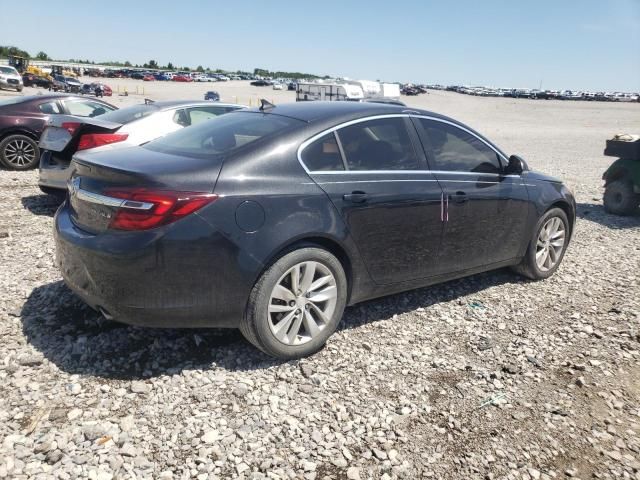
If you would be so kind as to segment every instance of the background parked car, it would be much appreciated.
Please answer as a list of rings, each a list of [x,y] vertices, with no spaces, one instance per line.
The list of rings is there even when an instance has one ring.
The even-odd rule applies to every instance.
[[[177,82],[192,82],[193,80],[190,76],[184,75],[174,75],[172,79],[172,81]]]
[[[51,84],[51,80],[43,76],[36,75],[32,73],[25,73],[22,77],[24,86],[32,87],[36,87],[49,88]]]
[[[112,112],[95,119],[60,116],[49,120],[40,142],[41,149],[39,185],[43,192],[53,194],[65,194],[70,172],[68,167],[74,154],[78,151],[87,151],[96,152],[136,146],[185,127],[194,125],[226,113],[245,108],[241,105],[182,100],[178,101],[152,102],[128,107]]]
[[[47,94],[47,95],[12,97],[0,100],[0,163],[3,167],[14,170],[24,170],[35,167],[38,163],[40,156],[40,151],[37,143],[45,127],[46,121],[52,116],[62,114],[84,116],[98,116],[118,108],[100,100],[68,95]]]
[[[14,89],[19,92],[23,90],[23,79],[15,68],[10,66],[0,66],[0,88],[5,88]]]
[[[57,81],[56,88],[61,89],[68,93],[79,93],[82,87],[82,83],[76,79],[72,77],[60,75],[54,75],[54,79]],[[59,87],[62,86],[62,88]]]
[[[96,88],[100,85],[102,86],[103,94],[105,96],[112,96],[113,94],[111,87],[106,84],[99,82],[95,82],[90,84],[83,84],[81,89],[81,93],[85,95],[95,95]]]
[[[216,102],[220,100],[220,96],[218,92],[216,91],[207,91],[204,96],[204,100],[212,101],[216,101]]]

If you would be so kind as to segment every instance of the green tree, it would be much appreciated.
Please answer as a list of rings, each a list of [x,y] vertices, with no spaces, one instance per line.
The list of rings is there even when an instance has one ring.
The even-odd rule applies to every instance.
[[[39,51],[36,55],[36,59],[46,61],[51,60],[51,58],[43,51]]]
[[[171,63],[173,62],[168,62],[167,66],[166,67],[167,70],[174,70],[175,68],[173,64]]]
[[[129,61],[125,61],[124,64],[125,67],[131,67],[132,65]]]
[[[204,69],[202,65],[198,65],[196,69],[196,71],[200,72],[204,72]]]
[[[156,60],[150,60],[147,66],[147,68],[155,69],[159,69],[158,64]]]

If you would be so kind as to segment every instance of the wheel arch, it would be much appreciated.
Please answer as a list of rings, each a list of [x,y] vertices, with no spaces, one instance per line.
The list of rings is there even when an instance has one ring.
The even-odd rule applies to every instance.
[[[0,141],[4,140],[7,137],[11,135],[20,134],[27,136],[33,140],[37,143],[39,141],[39,137],[36,133],[31,130],[27,129],[23,127],[10,127],[5,129],[0,132]]]
[[[576,218],[575,211],[567,201],[563,200],[558,200],[553,203],[546,209],[545,213],[550,210],[554,208],[559,208],[564,211],[569,221],[569,238],[572,238]]]
[[[342,266],[347,280],[347,305],[351,297],[354,280],[353,261],[348,252],[347,248],[338,241],[332,238],[321,235],[309,235],[307,236],[299,237],[291,240],[272,253],[261,271],[258,275],[256,281],[261,277],[264,272],[280,258],[290,252],[305,247],[315,247],[324,249],[336,257]]]

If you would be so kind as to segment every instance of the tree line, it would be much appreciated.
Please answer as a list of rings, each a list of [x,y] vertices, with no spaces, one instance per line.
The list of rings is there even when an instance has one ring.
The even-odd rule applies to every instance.
[[[128,61],[107,61],[97,62],[87,59],[62,59],[54,60],[45,51],[40,51],[34,56],[26,51],[14,46],[0,46],[0,58],[5,58],[10,55],[19,56],[35,60],[48,61],[59,61],[73,63],[80,63],[92,65],[96,64],[124,68],[147,68],[157,70],[162,70],[173,71],[177,70],[184,71],[190,71],[193,69],[187,66],[177,67],[170,61],[165,65],[159,65],[157,61],[153,59],[143,64],[134,64]],[[294,79],[329,78],[329,76],[321,77],[317,75],[298,72],[275,71],[271,71],[261,68],[255,68],[253,74],[259,76],[277,78],[290,78]],[[198,72],[227,73],[229,72],[219,69],[213,69],[199,65],[193,70]],[[233,73],[242,74],[249,74],[239,70]]]

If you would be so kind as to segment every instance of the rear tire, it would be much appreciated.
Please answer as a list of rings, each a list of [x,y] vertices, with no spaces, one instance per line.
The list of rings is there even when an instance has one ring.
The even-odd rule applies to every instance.
[[[608,183],[606,186],[603,200],[604,208],[608,213],[625,216],[634,214],[637,210],[640,203],[640,195],[635,193],[633,189],[633,184],[627,180],[621,179]]]
[[[37,143],[30,137],[20,134],[6,136],[0,143],[0,164],[6,168],[12,170],[27,170],[33,168],[39,164],[40,152]]]
[[[521,263],[511,268],[517,273],[533,280],[545,279],[553,275],[561,263],[568,245],[570,232],[566,213],[561,208],[551,208],[538,221],[524,257]]]
[[[337,258],[325,250],[314,247],[303,247],[284,254],[264,272],[252,290],[243,319],[240,324],[240,330],[247,340],[268,355],[281,359],[294,359],[308,356],[320,350],[337,327],[342,317],[347,297],[347,282],[343,267]]]

